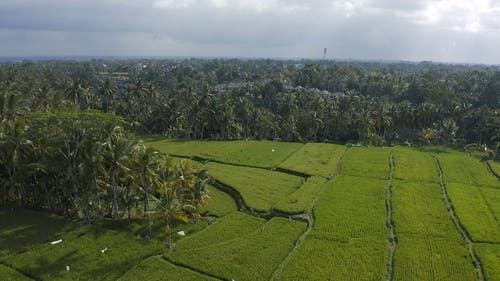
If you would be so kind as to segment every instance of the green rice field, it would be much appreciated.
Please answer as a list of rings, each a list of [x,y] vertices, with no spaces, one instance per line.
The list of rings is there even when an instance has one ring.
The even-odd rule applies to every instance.
[[[194,222],[175,221],[173,231],[174,248],[167,249],[168,231],[164,217],[153,217],[153,237],[147,235],[147,222],[143,219],[117,221],[105,220],[88,224],[40,211],[24,209],[14,206],[0,208],[0,280],[283,280],[458,281],[500,281],[500,182],[484,162],[461,151],[450,149],[437,150],[405,147],[351,147],[334,144],[291,143],[268,141],[180,141],[153,136],[144,138],[145,144],[175,157],[171,161],[179,161],[179,157],[192,159],[196,166],[205,168],[214,180],[207,188],[209,197],[202,207],[202,217]],[[500,171],[498,163],[490,161],[490,168]]]

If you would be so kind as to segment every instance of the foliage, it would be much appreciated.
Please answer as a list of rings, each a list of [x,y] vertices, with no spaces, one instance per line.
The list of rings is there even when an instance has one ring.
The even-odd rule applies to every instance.
[[[490,244],[477,244],[476,246],[478,253],[481,257],[482,262],[483,262],[487,280],[500,280],[500,267],[497,266],[500,264],[500,245]]]
[[[221,217],[229,213],[237,210],[237,206],[233,198],[227,194],[223,192],[212,186],[207,186],[207,193],[209,197],[206,200],[204,204],[200,209],[200,213],[207,213],[208,215],[212,215],[216,216]]]
[[[305,229],[305,223],[294,221],[290,221],[283,218],[273,218],[258,229],[230,241],[206,246],[207,247],[192,249],[181,249],[172,253],[167,253],[167,258],[183,264],[188,264],[193,267],[226,279],[249,280],[261,280],[270,279],[274,271],[291,250],[299,236]]]
[[[189,250],[203,248],[212,245],[223,244],[233,240],[238,239],[251,233],[264,226],[266,222],[265,220],[239,212],[233,212],[219,219],[214,223],[203,230],[193,235],[188,236],[180,241],[176,246],[176,249],[181,250]]]
[[[3,265],[0,265],[0,278],[1,280],[18,281],[27,281],[31,280],[31,279],[16,271],[15,270]]]
[[[418,237],[402,235],[398,241],[397,249],[395,253],[395,257],[394,280],[416,280],[476,280],[475,271],[463,242],[456,239],[446,239],[430,237]]]
[[[270,171],[265,169],[233,166],[210,162],[203,166],[208,169],[214,178],[223,183],[230,186],[236,190],[242,195],[243,199],[248,206],[254,210],[266,212],[270,211],[273,205],[280,201],[283,197],[288,195],[297,190],[303,183],[303,179],[299,177],[277,172]]]
[[[344,146],[332,144],[308,143],[294,153],[278,166],[279,167],[308,174],[322,176],[331,178],[336,171],[337,165],[342,155],[345,150]]]
[[[81,279],[114,280],[130,269],[133,265],[137,264],[143,259],[154,254],[159,254],[165,247],[163,242],[167,239],[167,222],[165,217],[155,217],[154,232],[158,233],[153,240],[147,239],[148,233],[147,227],[142,220],[137,219],[129,220],[97,222],[91,225],[81,225],[66,222],[64,232],[56,227],[50,232],[51,228],[59,225],[63,219],[40,212],[16,210],[16,213],[3,213],[1,222],[8,221],[12,225],[0,231],[0,236],[10,248],[3,260],[7,264],[38,278],[54,280]],[[183,230],[189,236],[206,227],[206,223],[202,222],[185,224],[178,221],[174,223],[174,231]],[[64,241],[54,245],[48,242],[60,239]],[[36,221],[40,222],[34,225],[34,230],[30,231],[31,224]],[[16,246],[9,244],[14,242],[24,243]],[[66,265],[70,265],[70,272],[66,272]],[[40,230],[40,238],[36,230]],[[45,226],[37,226],[41,223]],[[176,236],[175,240],[181,237]]]
[[[416,150],[416,149],[401,147],[396,147],[394,155],[394,163],[395,167],[394,176],[394,180],[408,180],[414,182],[432,182],[439,183],[439,176],[435,161],[430,154]]]
[[[156,281],[178,280],[189,281],[204,281],[217,280],[187,269],[176,266],[166,261],[160,256],[153,256],[144,260],[130,270],[118,280],[122,281],[131,280],[131,281],[144,279],[147,275],[147,280]]]
[[[146,257],[159,252],[161,243],[139,239],[130,234],[123,231],[109,230],[104,231],[96,227],[82,227],[72,231],[62,237],[63,242],[53,245],[49,243],[43,244],[30,251],[8,257],[6,262],[16,268],[20,268],[31,275],[44,279],[56,280],[79,279],[114,280],[123,274],[133,265]],[[70,272],[66,270],[66,265],[70,265]],[[105,248],[109,249],[102,253]]]
[[[164,153],[190,157],[199,157],[205,159],[211,159],[226,163],[262,167],[275,167],[295,151],[300,148],[303,144],[293,143],[262,141],[231,141],[229,142],[215,141],[210,142],[206,141],[183,141],[167,139],[163,137],[148,137],[144,140],[146,144],[159,150]]]
[[[378,241],[380,242],[385,241],[386,237],[385,216],[385,181],[368,178],[356,177],[341,175],[327,184],[326,188],[319,199],[314,206],[315,224],[311,233],[312,237],[325,240],[329,240],[348,243],[349,241],[361,239]]]
[[[488,171],[484,163],[482,163],[477,158],[455,151],[450,151],[436,155],[439,159],[443,170],[443,174],[446,182],[454,182],[477,186],[487,186],[499,188],[500,186],[498,179]]]
[[[393,181],[393,205],[394,211],[393,215],[398,235],[405,235],[409,237],[415,236],[419,238],[428,237],[454,239],[457,241],[461,240],[460,234],[453,223],[443,201],[439,184],[430,182],[398,181]]]
[[[347,152],[343,160],[342,170],[341,173],[347,175],[363,177],[369,177],[377,179],[387,179],[389,172],[389,156],[392,150],[391,148],[358,147],[352,147]]]
[[[311,208],[311,204],[314,200],[319,194],[326,181],[324,178],[317,176],[310,176],[306,181],[301,187],[278,202],[273,208],[274,209],[280,212],[294,214],[307,212]]]
[[[76,224],[64,218],[48,213],[33,211],[11,206],[12,207],[0,207],[0,259],[5,256],[28,250],[36,244],[52,241],[57,237],[61,237],[66,232],[74,228]]]
[[[386,241],[379,242],[361,240],[352,240],[348,242],[339,242],[312,238],[308,238],[302,245],[284,269],[280,280],[380,280],[384,280],[385,274],[385,259]]]
[[[451,182],[447,184],[449,195],[459,218],[471,236],[474,241],[481,241],[500,242],[500,227],[498,224],[497,219],[500,214],[499,206],[500,204],[500,191],[495,189],[472,186]],[[493,208],[496,208],[495,213]]]

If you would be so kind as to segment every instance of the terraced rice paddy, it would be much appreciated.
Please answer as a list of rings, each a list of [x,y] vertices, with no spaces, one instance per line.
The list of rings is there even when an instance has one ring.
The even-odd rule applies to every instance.
[[[500,182],[478,158],[450,149],[430,150],[401,147],[386,148],[350,147],[331,144],[295,144],[263,141],[209,142],[185,142],[166,140],[154,136],[147,144],[170,154],[198,159],[197,166],[205,167],[216,181],[208,190],[210,198],[202,210],[206,218],[186,224],[177,221],[174,230],[175,249],[166,249],[167,231],[163,218],[154,218],[154,234],[151,240],[146,239],[145,220],[106,222],[85,225],[41,212],[7,208],[0,209],[0,280],[264,280],[429,280],[500,281]],[[63,238],[61,243],[53,245],[48,242]],[[175,233],[184,230],[185,237]]]

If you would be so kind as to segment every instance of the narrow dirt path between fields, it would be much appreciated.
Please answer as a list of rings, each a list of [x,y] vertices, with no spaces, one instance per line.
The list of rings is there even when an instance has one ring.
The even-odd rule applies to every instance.
[[[386,279],[388,281],[392,281],[394,274],[394,260],[395,252],[397,244],[397,238],[393,216],[393,205],[392,201],[393,193],[393,188],[392,184],[394,173],[394,151],[390,154],[389,160],[390,170],[386,186],[386,196],[385,200],[386,210],[386,216],[387,238],[388,242],[387,249]]]
[[[487,161],[484,161],[487,168],[489,172],[495,176],[499,181],[500,179],[500,175],[498,174],[497,173],[493,168],[489,162],[490,161],[485,160]]]
[[[294,247],[285,258],[272,275],[271,280],[279,280],[284,269],[291,259],[296,251],[297,251],[304,242],[311,231],[314,225],[315,220],[314,211],[314,206],[315,204],[330,182],[334,180],[340,173],[342,168],[343,161],[347,151],[348,151],[348,147],[346,147],[337,165],[336,171],[334,175],[331,179],[324,183],[322,187],[320,192],[319,192],[311,203],[309,210],[308,217],[308,224],[307,228],[302,235],[298,238]]]
[[[192,157],[173,154],[169,154],[169,155],[174,157],[188,159],[204,164],[210,162],[227,165],[242,167],[250,168],[259,169],[278,172],[300,177],[307,179],[308,178],[312,176],[312,175],[305,173],[278,167],[268,167],[258,166],[243,164],[232,163],[213,159],[204,158],[196,156],[192,156]]]
[[[176,262],[170,259],[169,259],[163,255],[161,257],[167,262],[168,262],[176,266],[192,271],[205,276],[213,278],[218,280],[227,281],[231,281],[228,279],[224,278],[202,271],[191,266]]]
[[[466,247],[472,260],[472,262],[476,271],[476,276],[478,281],[486,281],[485,275],[484,271],[483,266],[475,250],[473,242],[470,235],[460,220],[456,213],[455,209],[453,205],[450,197],[448,193],[446,185],[444,181],[442,168],[438,158],[434,155],[436,166],[439,174],[440,184],[442,192],[442,196],[445,203],[445,205],[448,210],[450,216],[457,229],[465,241]]]
[[[5,263],[2,261],[0,261],[0,265],[2,265],[15,271],[21,275],[29,279],[37,281],[41,281],[41,279],[37,277],[22,271],[10,265]]]

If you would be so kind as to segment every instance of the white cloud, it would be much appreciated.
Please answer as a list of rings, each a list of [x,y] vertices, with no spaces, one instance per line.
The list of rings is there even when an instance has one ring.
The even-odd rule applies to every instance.
[[[166,55],[221,55],[303,57],[321,57],[323,48],[327,47],[330,58],[366,58],[463,61],[500,62],[500,1],[492,0],[309,0],[69,0],[0,0],[0,56],[18,53],[35,55],[40,54],[91,54]]]
[[[194,0],[155,0],[153,3],[153,7],[158,8],[166,9],[175,8],[173,9],[180,8],[187,8],[195,4],[197,2]]]

